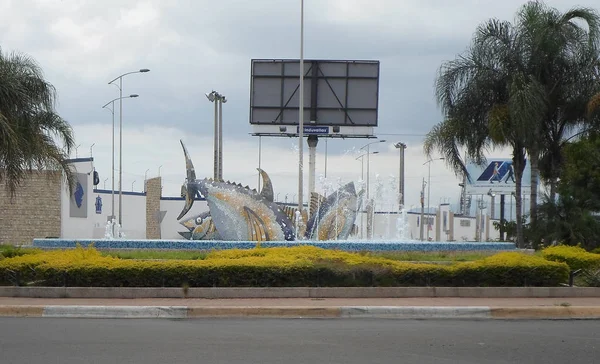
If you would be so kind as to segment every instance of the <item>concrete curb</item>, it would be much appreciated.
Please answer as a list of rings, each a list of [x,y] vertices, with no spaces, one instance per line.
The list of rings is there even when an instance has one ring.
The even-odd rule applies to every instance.
[[[556,319],[600,319],[600,306],[594,307],[583,306],[561,307],[520,307],[502,308],[482,306],[472,307],[415,307],[407,306],[401,307],[371,306],[309,307],[190,307],[182,306],[0,306],[0,317],[88,318],[121,319],[146,319],[150,318],[179,319],[241,317],[272,318],[380,318],[403,319]]]
[[[481,298],[548,298],[571,297],[600,297],[600,287],[269,287],[247,288],[189,288],[186,292],[181,288],[176,287],[158,288],[132,287],[21,287],[5,286],[0,288],[0,297],[55,298],[203,298],[222,299],[245,298],[396,298],[419,297],[458,297]]]

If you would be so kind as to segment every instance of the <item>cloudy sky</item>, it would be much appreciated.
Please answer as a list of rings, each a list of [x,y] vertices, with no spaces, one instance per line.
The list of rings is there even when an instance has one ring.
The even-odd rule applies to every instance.
[[[93,156],[101,178],[100,186],[110,188],[112,115],[101,106],[119,96],[118,88],[107,83],[122,73],[148,67],[152,72],[126,76],[123,80],[123,94],[137,93],[141,97],[123,101],[123,190],[142,190],[144,177],[163,176],[163,195],[178,196],[186,169],[178,139],[184,139],[200,177],[212,175],[212,147],[213,105],[203,95],[214,89],[227,96],[228,102],[224,106],[224,177],[252,186],[257,185],[258,137],[250,136],[249,113],[250,62],[254,58],[299,58],[300,0],[215,0],[1,0],[0,4],[0,46],[3,52],[25,52],[36,59],[58,91],[58,111],[73,125],[78,146],[77,157]],[[429,175],[422,150],[423,137],[442,117],[433,97],[433,84],[436,71],[443,61],[452,59],[465,49],[476,26],[491,17],[510,20],[523,1],[431,0],[305,0],[305,58],[379,60],[381,64],[378,137],[387,141],[372,147],[381,153],[370,158],[372,191],[378,178],[385,187],[397,182],[399,157],[393,142],[406,142],[406,205],[418,205],[421,180]],[[297,143],[295,139],[262,137],[262,166],[269,173],[281,201],[287,193],[289,202],[297,197]],[[359,148],[368,142],[365,138],[328,141],[327,174],[329,184],[361,179],[361,162],[355,160]],[[431,167],[431,204],[446,200],[456,204],[459,195],[458,178],[440,160]],[[547,3],[564,11],[575,5],[597,7],[597,0],[554,0]],[[321,140],[318,147],[317,176],[323,175],[325,166],[325,143]],[[509,157],[507,151],[495,151],[493,157]],[[117,145],[115,158],[118,169],[118,107],[117,103]],[[305,187],[308,183],[308,173],[305,167]],[[323,183],[318,179],[317,188],[322,189]]]

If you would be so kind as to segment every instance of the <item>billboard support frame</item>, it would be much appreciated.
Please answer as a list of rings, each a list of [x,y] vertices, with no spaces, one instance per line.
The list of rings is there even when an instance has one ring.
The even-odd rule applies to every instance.
[[[378,117],[380,62],[376,60],[325,60],[313,59],[304,61],[304,80],[310,84],[304,91],[309,103],[304,102],[304,108],[309,116],[308,120],[304,120],[304,128],[319,127],[326,131],[316,133],[319,137],[346,138],[374,138],[374,128],[378,126]],[[251,73],[249,121],[253,129],[250,134],[254,136],[297,137],[299,121],[299,77],[300,71],[297,67],[299,59],[252,59]],[[303,130],[304,135],[316,134]]]

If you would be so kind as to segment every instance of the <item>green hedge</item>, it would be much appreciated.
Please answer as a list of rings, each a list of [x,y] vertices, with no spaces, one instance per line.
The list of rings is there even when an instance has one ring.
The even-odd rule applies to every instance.
[[[327,250],[307,246],[294,248],[275,248],[217,252],[209,254],[204,260],[146,261],[127,260],[102,256],[93,249],[77,249],[69,251],[54,251],[0,260],[0,285],[71,286],[90,287],[299,287],[400,286],[557,286],[568,280],[569,267],[564,263],[548,261],[540,257],[516,253],[502,253],[473,262],[459,263],[452,265],[416,264],[363,256],[358,254]]]
[[[545,259],[558,262],[564,262],[569,266],[571,270],[586,269],[600,269],[600,254],[591,253],[580,247],[574,246],[566,246],[562,245],[560,246],[554,246],[542,250],[542,255]]]

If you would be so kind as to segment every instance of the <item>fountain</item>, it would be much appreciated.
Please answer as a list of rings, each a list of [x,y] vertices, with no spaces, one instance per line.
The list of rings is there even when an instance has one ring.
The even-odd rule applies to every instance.
[[[398,204],[397,177],[389,176],[387,183],[378,174],[375,179],[375,190],[372,202],[380,211],[386,213],[384,228],[377,227],[373,239],[359,239],[357,235],[362,231],[365,201],[363,181],[346,182],[339,178],[332,182],[321,175],[319,179],[319,190],[310,196],[308,212],[273,200],[273,188],[268,174],[259,168],[264,186],[260,193],[249,187],[227,181],[196,178],[193,164],[182,141],[186,164],[187,178],[182,190],[185,197],[185,205],[177,219],[188,231],[180,233],[186,240],[138,239],[127,239],[114,219],[106,224],[105,239],[34,239],[33,245],[40,247],[75,247],[78,242],[85,246],[93,242],[97,248],[132,249],[178,249],[199,250],[287,246],[308,244],[324,248],[354,251],[383,251],[406,250],[441,251],[480,250],[515,250],[514,243],[478,242],[431,242],[411,241],[407,235],[409,228],[406,209]],[[209,210],[197,215],[183,219],[190,210],[198,193],[206,198]],[[361,229],[355,224],[360,212]],[[372,214],[375,209],[365,209]]]

